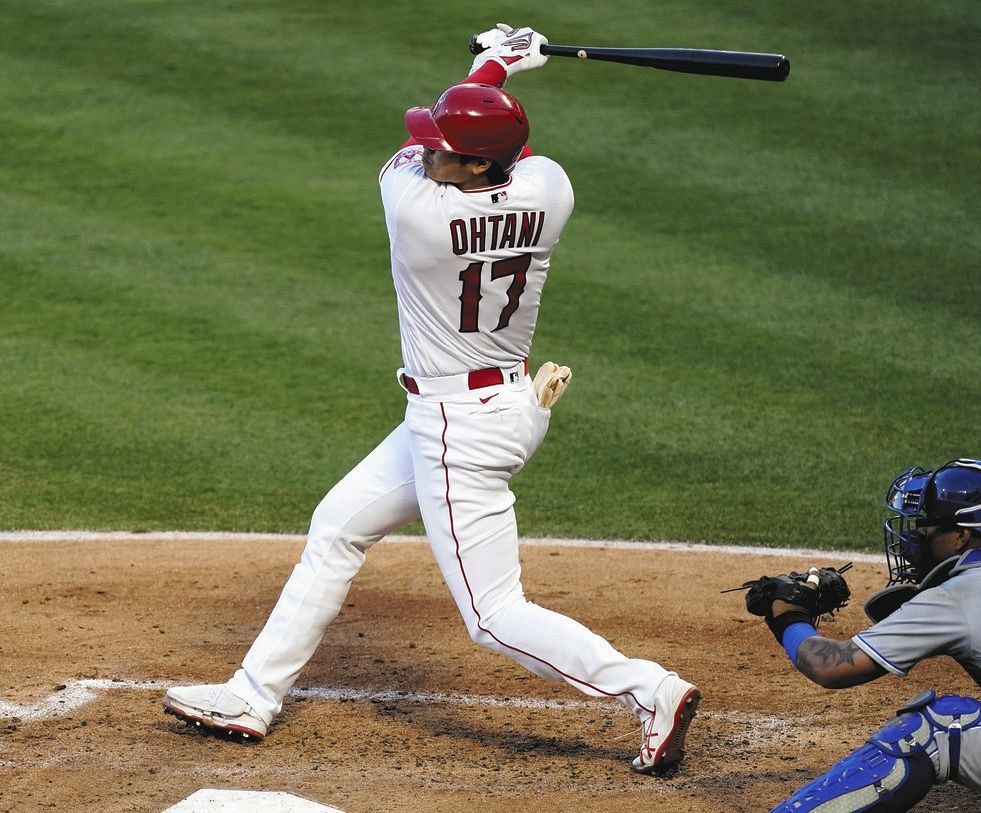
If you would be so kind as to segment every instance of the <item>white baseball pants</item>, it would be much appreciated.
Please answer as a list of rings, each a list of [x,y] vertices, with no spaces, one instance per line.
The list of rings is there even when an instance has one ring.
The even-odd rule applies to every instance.
[[[268,620],[227,687],[268,723],[281,710],[282,702],[341,607],[368,548],[394,529],[421,516],[433,553],[473,640],[514,660],[541,677],[564,680],[590,696],[616,698],[637,714],[652,709],[653,697],[667,671],[655,662],[627,658],[581,624],[525,600],[521,586],[517,530],[509,482],[541,444],[549,423],[549,411],[538,407],[532,384],[522,367],[503,371],[506,384],[467,390],[466,375],[416,380],[421,394],[409,394],[405,421],[327,494],[313,514],[306,546]]]

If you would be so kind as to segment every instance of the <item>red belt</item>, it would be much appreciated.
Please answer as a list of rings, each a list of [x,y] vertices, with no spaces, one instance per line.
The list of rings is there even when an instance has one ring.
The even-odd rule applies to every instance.
[[[468,372],[468,389],[473,390],[491,386],[504,384],[504,375],[499,368],[487,368]],[[407,375],[403,375],[404,384],[407,391],[412,394],[419,395],[419,388],[416,380]],[[524,373],[528,374],[528,360],[524,359]]]

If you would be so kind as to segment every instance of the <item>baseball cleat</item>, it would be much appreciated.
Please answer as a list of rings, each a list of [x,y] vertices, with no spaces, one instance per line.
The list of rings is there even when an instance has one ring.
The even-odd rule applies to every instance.
[[[642,741],[639,755],[631,762],[635,772],[667,778],[676,774],[685,755],[684,742],[689,727],[694,717],[701,698],[699,690],[694,686],[682,680],[674,674],[665,679],[654,700],[655,713],[642,718]]]
[[[208,733],[220,735],[239,742],[261,741],[267,733],[268,725],[258,717],[247,703],[229,691],[222,684],[174,687],[167,691],[163,704],[164,711]]]

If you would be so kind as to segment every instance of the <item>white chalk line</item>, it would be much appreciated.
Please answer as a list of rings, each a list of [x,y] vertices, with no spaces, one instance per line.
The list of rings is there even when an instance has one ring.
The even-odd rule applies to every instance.
[[[314,698],[344,702],[403,703],[449,705],[465,707],[530,709],[535,710],[585,710],[610,714],[627,715],[629,711],[618,705],[604,700],[576,700],[510,697],[448,693],[411,692],[405,690],[331,687],[295,688],[289,696],[298,699]],[[110,690],[164,690],[178,684],[172,681],[119,679],[79,679],[68,683],[61,689],[34,703],[21,704],[0,700],[0,718],[14,718],[22,722],[38,722],[71,714]],[[801,718],[733,711],[705,711],[698,712],[702,718],[715,719],[743,726],[762,728],[775,732],[785,730],[801,723]]]
[[[528,537],[518,540],[521,547],[547,547],[644,551],[673,551],[697,554],[715,554],[769,556],[808,560],[834,559],[868,563],[881,563],[884,555],[864,552],[793,548],[777,548],[757,546],[723,545],[666,540],[651,541],[606,540],[541,537]],[[277,543],[304,543],[306,536],[296,534],[200,532],[176,531],[126,532],[114,531],[23,531],[0,531],[0,543],[118,542],[189,542],[234,543],[264,542]],[[407,544],[426,544],[425,536],[392,535],[384,538],[384,543]]]
[[[69,714],[96,699],[100,693],[114,688],[131,689],[166,689],[173,683],[151,680],[147,681],[98,679],[80,679],[66,684],[64,689],[58,690],[35,703],[21,704],[0,700],[0,718],[16,718],[28,722],[36,722]]]
[[[503,697],[479,695],[409,692],[403,690],[382,690],[314,687],[295,689],[289,695],[301,699],[316,698],[344,701],[369,701],[375,703],[407,702],[412,703],[460,705],[466,707],[503,707],[546,710],[555,709],[609,709],[609,705],[596,701]]]

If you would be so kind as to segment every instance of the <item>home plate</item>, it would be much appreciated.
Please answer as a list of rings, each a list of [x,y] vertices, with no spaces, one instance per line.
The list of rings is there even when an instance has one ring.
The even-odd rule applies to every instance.
[[[202,789],[175,805],[166,809],[163,813],[344,813],[338,809],[327,806],[283,792],[266,792],[210,789]]]

